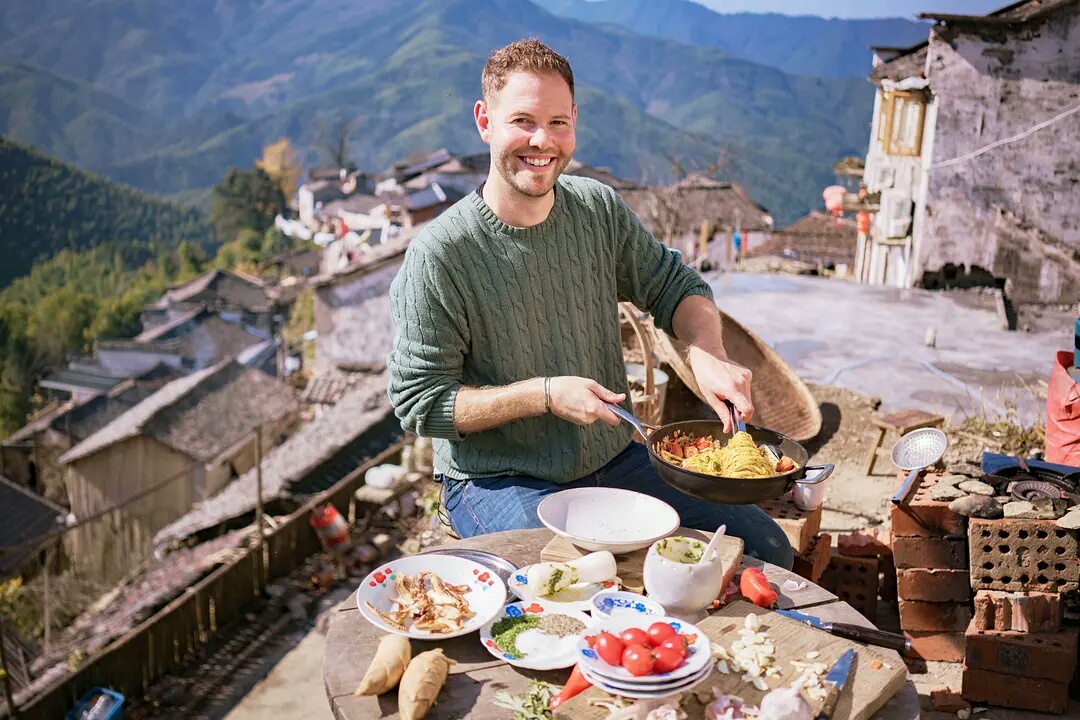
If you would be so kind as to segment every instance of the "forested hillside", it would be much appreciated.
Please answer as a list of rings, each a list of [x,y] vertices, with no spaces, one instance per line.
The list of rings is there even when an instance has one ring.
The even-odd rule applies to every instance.
[[[36,259],[49,257],[64,249],[76,250],[110,243],[129,254],[146,247],[173,248],[185,241],[210,249],[216,242],[213,227],[205,215],[196,210],[175,204],[81,171],[67,164],[45,156],[27,147],[0,137],[0,253],[5,259],[0,265],[0,288],[28,272]]]

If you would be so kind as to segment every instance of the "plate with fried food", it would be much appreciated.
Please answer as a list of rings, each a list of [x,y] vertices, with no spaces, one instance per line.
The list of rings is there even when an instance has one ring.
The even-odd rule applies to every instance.
[[[507,589],[502,579],[485,566],[465,558],[443,555],[416,555],[401,558],[381,565],[365,578],[356,593],[357,606],[364,618],[383,631],[422,640],[438,640],[461,636],[478,630],[500,613],[506,601]]]

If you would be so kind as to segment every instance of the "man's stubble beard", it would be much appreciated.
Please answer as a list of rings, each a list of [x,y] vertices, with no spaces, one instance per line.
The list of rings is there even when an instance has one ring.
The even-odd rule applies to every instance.
[[[558,179],[565,170],[573,156],[572,152],[569,156],[559,155],[556,161],[556,168],[551,181],[551,185],[541,192],[537,192],[521,186],[516,182],[515,173],[508,168],[512,165],[516,170],[518,161],[518,156],[514,151],[503,155],[499,160],[497,166],[500,174],[509,187],[522,195],[533,198],[541,198],[548,194],[557,182]]]

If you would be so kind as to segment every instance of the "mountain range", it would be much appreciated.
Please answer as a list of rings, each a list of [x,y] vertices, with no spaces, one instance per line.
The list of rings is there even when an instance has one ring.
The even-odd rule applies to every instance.
[[[617,25],[641,34],[672,40],[689,45],[721,48],[733,55],[761,64],[776,67],[790,74],[829,77],[865,77],[871,69],[871,46],[907,46],[926,40],[930,24],[899,18],[847,20],[806,15],[799,16],[747,13],[719,13],[691,0],[531,0],[554,14],[587,22]]]
[[[874,90],[864,78],[870,67],[848,49],[873,42],[860,21],[824,21],[830,32],[820,37],[780,16],[722,16],[690,2],[625,0],[622,14],[578,18],[584,5],[590,13],[617,8],[616,0],[580,4],[570,0],[346,0],[188,0],[179,4],[144,0],[13,0],[0,8],[0,133],[120,182],[163,195],[189,194],[217,183],[230,166],[250,167],[264,145],[284,136],[293,140],[307,163],[324,162],[319,141],[344,122],[355,128],[349,139],[354,160],[367,169],[381,170],[414,151],[444,147],[463,153],[484,150],[470,117],[483,63],[491,50],[520,37],[537,36],[571,58],[579,89],[578,159],[648,183],[672,179],[671,158],[691,168],[729,157],[723,176],[739,180],[783,223],[820,205],[820,189],[832,181],[832,164],[841,157],[865,152]],[[893,45],[910,41],[906,21],[888,21],[880,32],[897,34]],[[707,21],[733,31],[713,37],[698,31]],[[641,24],[651,15],[669,21],[646,34]]]

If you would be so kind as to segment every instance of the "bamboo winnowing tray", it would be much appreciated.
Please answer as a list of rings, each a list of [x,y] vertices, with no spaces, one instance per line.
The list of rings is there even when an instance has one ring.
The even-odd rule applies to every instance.
[[[855,648],[856,656],[849,677],[833,716],[833,720],[867,720],[904,686],[907,675],[907,667],[889,651],[848,641],[739,600],[725,606],[697,625],[712,641],[728,648],[738,637],[747,613],[760,615],[761,631],[766,633],[776,648],[775,661],[782,675],[766,679],[771,689],[790,685],[799,674],[791,665],[791,660],[806,660],[807,652],[816,651],[820,654],[813,660],[831,666],[847,648]],[[711,699],[714,686],[726,694],[737,695],[750,704],[757,705],[766,693],[743,681],[741,673],[722,674],[715,670],[712,675],[688,693],[682,704],[689,720],[698,720],[704,717],[705,702],[701,702],[696,695]],[[612,699],[606,693],[592,687],[563,704],[554,714],[554,720],[602,720],[608,716],[608,709],[590,704],[591,699]],[[819,709],[820,702],[814,705],[815,712]]]

